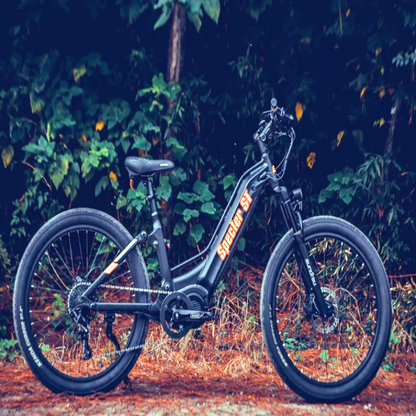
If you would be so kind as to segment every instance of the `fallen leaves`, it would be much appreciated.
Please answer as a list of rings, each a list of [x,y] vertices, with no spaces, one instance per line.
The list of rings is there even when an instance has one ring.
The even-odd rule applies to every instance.
[[[176,414],[188,409],[188,414],[204,414],[203,409],[212,411],[216,414],[232,414],[223,409],[236,409],[238,405],[243,406],[244,414],[260,414],[296,414],[302,405],[306,408],[305,402],[285,387],[268,360],[262,347],[259,352],[260,365],[255,364],[255,359],[241,354],[241,359],[231,361],[240,369],[236,374],[224,368],[231,363],[227,354],[238,355],[234,352],[222,351],[219,358],[214,359],[197,351],[190,355],[191,346],[183,350],[178,350],[173,356],[177,361],[168,356],[157,359],[139,359],[129,376],[129,384],[123,385],[107,393],[98,393],[88,396],[70,396],[66,394],[56,394],[43,387],[22,361],[0,365],[1,374],[0,378],[1,404],[3,412],[16,413],[33,413],[35,408],[37,414],[60,415],[67,409],[67,413],[81,413],[86,415],[101,414],[155,414],[157,410],[164,408],[159,414]],[[415,388],[416,376],[409,371],[386,373],[381,370],[369,387],[355,399],[344,403],[331,405],[328,410],[348,415],[374,414],[407,414],[416,404]],[[316,404],[312,406],[316,413],[327,411],[328,405]],[[241,365],[245,364],[244,359],[253,362],[254,366],[248,367],[246,372],[241,371]],[[363,409],[371,404],[371,412]],[[221,361],[226,359],[226,365]]]

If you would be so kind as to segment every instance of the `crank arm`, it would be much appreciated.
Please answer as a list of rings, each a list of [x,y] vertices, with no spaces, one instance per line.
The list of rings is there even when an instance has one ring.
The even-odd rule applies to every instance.
[[[328,306],[322,293],[319,281],[317,278],[307,250],[305,244],[301,231],[294,232],[295,239],[299,253],[297,257],[298,263],[300,260],[301,271],[302,271],[301,275],[307,290],[315,295],[315,302],[321,315],[324,319],[328,318],[330,313],[328,309]]]
[[[213,314],[210,312],[206,311],[186,310],[178,309],[173,312],[173,320],[180,323],[187,322],[187,323],[194,322],[203,322],[208,321],[213,319]]]

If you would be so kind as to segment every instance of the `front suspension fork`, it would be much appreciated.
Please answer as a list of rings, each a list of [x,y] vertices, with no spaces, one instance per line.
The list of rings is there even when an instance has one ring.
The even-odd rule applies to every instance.
[[[280,205],[287,230],[293,229],[297,251],[295,255],[300,269],[302,279],[304,283],[308,296],[313,295],[316,307],[317,307],[322,318],[327,319],[330,314],[327,303],[322,293],[319,280],[316,276],[315,269],[312,263],[306,246],[302,225],[302,219],[299,212],[295,210],[286,187],[278,185],[275,185],[273,188],[278,195],[280,201]]]
[[[316,276],[313,265],[310,260],[309,254],[304,240],[302,231],[301,230],[294,232],[294,236],[298,251],[297,260],[300,267],[302,279],[303,279],[307,292],[314,295],[315,303],[323,319],[328,319],[330,312],[328,309],[328,305],[324,298],[320,285],[319,280]]]

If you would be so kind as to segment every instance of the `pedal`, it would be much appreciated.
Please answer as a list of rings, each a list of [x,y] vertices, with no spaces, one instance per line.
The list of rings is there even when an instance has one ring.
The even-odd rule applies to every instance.
[[[188,310],[178,310],[173,311],[173,320],[179,323],[201,323],[215,319],[213,313],[208,311]]]

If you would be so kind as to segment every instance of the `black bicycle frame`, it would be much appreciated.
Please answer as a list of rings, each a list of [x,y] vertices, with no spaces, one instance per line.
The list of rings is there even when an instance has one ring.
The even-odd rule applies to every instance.
[[[215,291],[224,270],[227,266],[252,215],[255,207],[266,185],[271,185],[272,189],[276,192],[287,230],[293,229],[295,241],[298,249],[296,255],[298,262],[301,266],[302,276],[307,293],[313,295],[316,305],[323,317],[328,316],[328,310],[317,280],[303,239],[302,222],[298,217],[287,190],[276,176],[268,155],[267,148],[262,141],[257,140],[262,156],[261,160],[242,175],[207,247],[200,253],[171,269],[169,265],[163,233],[156,202],[156,198],[151,178],[146,179],[148,194],[147,198],[150,203],[153,231],[149,236],[142,232],[127,246],[88,288],[83,296],[89,308],[98,311],[125,313],[145,313],[157,320],[159,308],[153,303],[128,303],[88,302],[88,298],[100,285],[105,284],[109,277],[139,243],[147,241],[156,250],[162,279],[162,290],[171,291],[180,291],[185,288],[197,285],[205,289],[209,301]],[[175,277],[171,275],[199,259],[199,263],[188,271]]]

